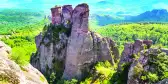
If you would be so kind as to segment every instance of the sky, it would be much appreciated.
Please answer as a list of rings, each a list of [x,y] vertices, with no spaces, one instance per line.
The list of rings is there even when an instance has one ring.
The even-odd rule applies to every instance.
[[[151,11],[153,9],[167,9],[168,11],[168,0],[0,0],[0,8],[17,8],[28,9],[41,10],[45,10],[46,12],[50,11],[50,8],[55,6],[56,5],[65,5],[70,4],[74,7],[78,4],[82,3],[86,3],[89,4],[90,9],[90,13],[93,14],[97,14],[114,15],[137,15],[146,11]]]

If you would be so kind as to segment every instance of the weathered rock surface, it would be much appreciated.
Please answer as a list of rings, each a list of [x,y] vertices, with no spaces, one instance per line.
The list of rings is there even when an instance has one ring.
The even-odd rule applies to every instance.
[[[70,28],[72,23],[72,14],[73,10],[72,5],[64,5],[62,8],[62,22],[66,28]]]
[[[134,60],[130,67],[129,71],[128,76],[127,84],[148,84],[148,82],[144,82],[140,81],[140,77],[142,73],[142,71],[149,71],[154,69],[153,66],[152,67],[149,63],[148,65],[149,61],[149,58],[151,54],[155,56],[157,56],[160,52],[164,52],[164,53],[168,52],[168,50],[164,49],[160,49],[162,51],[157,50],[159,49],[154,49],[150,48],[151,49],[143,50],[140,52],[140,58],[139,56],[138,60]],[[163,79],[162,83],[161,83],[158,84],[166,84],[164,83],[163,83],[164,81]],[[140,72],[135,72],[135,71],[139,71]]]
[[[155,84],[168,84],[168,79],[165,79],[161,81]]]
[[[7,81],[4,83],[15,84],[48,84],[47,81],[41,73],[36,69],[30,65],[25,66],[21,68],[13,61],[9,59],[8,58],[9,53],[10,55],[11,48],[6,45],[2,42],[0,41],[0,84],[1,83],[3,84],[3,82],[1,82],[2,81]]]
[[[89,31],[88,24],[89,10],[89,6],[86,4],[79,4],[78,7],[77,5],[73,11],[70,5],[66,5],[62,7],[62,13],[61,17],[62,23],[60,24],[55,23],[55,22],[59,22],[60,19],[54,19],[54,15],[56,11],[52,10],[53,16],[52,24],[50,25],[45,33],[45,35],[39,35],[36,37],[37,53],[32,56],[31,60],[31,64],[43,73],[49,76],[52,72],[59,73],[58,71],[62,71],[64,73],[60,73],[64,79],[70,79],[74,78],[81,79],[85,72],[89,71],[89,67],[95,63],[99,61],[105,61],[107,60],[114,64],[114,60],[118,60],[119,58],[119,52],[114,41],[108,38],[103,38],[99,35],[93,32]],[[58,28],[58,26],[52,26],[55,25],[62,25],[67,28],[61,29]],[[72,29],[67,33],[71,33],[69,35],[65,32],[60,32],[65,29],[65,30],[70,29]],[[59,29],[56,34],[56,32],[54,31],[58,29]],[[53,9],[57,9],[59,8],[55,8]]]
[[[56,8],[51,8],[52,16],[52,23],[56,25],[60,24],[62,20],[61,15],[61,7],[54,7]]]
[[[160,49],[154,48],[150,48],[152,45],[152,41],[150,40],[136,40],[135,43],[129,43],[125,44],[125,46],[124,51],[123,51],[121,56],[120,63],[118,65],[118,71],[121,71],[122,69],[122,64],[130,63],[130,65],[128,71],[129,71],[128,74],[127,84],[147,84],[150,82],[144,81],[141,80],[141,76],[143,71],[148,72],[152,70],[155,70],[154,67],[149,64],[149,59],[151,55],[153,56],[157,56],[162,52],[166,53],[168,56],[168,50],[166,49]],[[166,79],[164,80],[157,83],[158,84],[166,84],[167,80]]]
[[[122,53],[119,65],[119,68],[117,69],[121,70],[121,67],[123,63],[133,62],[134,60],[134,56],[138,55],[139,53],[140,55],[140,51],[144,50],[144,46],[146,45],[149,49],[152,44],[152,41],[150,40],[143,40],[145,41],[141,40],[136,40],[135,43],[129,43],[125,44],[124,51]]]
[[[0,56],[3,57],[8,57],[9,54],[11,50],[11,48],[1,41],[0,42]]]

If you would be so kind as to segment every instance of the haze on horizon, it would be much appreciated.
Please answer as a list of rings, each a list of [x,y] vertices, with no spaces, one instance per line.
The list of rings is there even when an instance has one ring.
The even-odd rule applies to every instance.
[[[91,12],[91,14],[95,14],[112,15],[137,15],[143,12],[148,11],[155,9],[167,9],[168,11],[168,0],[1,0],[0,3],[0,8],[9,8],[7,9],[16,8],[27,9],[40,10],[44,10],[48,12],[50,8],[56,5],[62,5],[69,4],[73,5],[73,7],[81,3],[85,3],[89,4]]]

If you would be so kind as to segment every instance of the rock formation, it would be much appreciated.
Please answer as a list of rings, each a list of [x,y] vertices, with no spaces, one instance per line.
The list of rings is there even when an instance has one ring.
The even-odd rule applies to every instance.
[[[117,69],[121,70],[121,67],[123,63],[133,62],[135,58],[133,57],[140,54],[140,50],[141,51],[145,49],[145,47],[146,45],[149,49],[151,47],[152,43],[152,41],[150,40],[136,40],[135,43],[129,43],[125,44],[124,51],[122,53],[119,64],[119,68]]]
[[[0,56],[2,57],[6,57],[7,58],[11,50],[11,48],[1,41],[0,42]]]
[[[52,24],[56,24],[57,25],[61,23],[61,18],[62,20],[61,15],[61,7],[54,7],[56,8],[51,8],[52,16]]]
[[[8,58],[9,54],[10,54],[11,48],[6,45],[2,42],[0,41],[0,83],[3,84],[5,84],[2,82],[1,81],[5,81],[5,83],[6,84],[6,82],[10,84],[48,84],[46,79],[44,77],[37,69],[33,68],[30,64],[26,66],[24,66],[20,68],[19,65],[18,65],[13,61]]]
[[[73,10],[72,5],[64,5],[62,8],[62,22],[66,28],[70,28],[72,23],[72,14]]]
[[[128,74],[127,84],[147,84],[150,82],[141,80],[141,75],[142,77],[143,72],[156,71],[158,70],[155,70],[154,65],[150,65],[152,64],[148,62],[152,61],[151,60],[151,58],[154,59],[150,56],[154,56],[156,57],[162,52],[163,52],[168,55],[168,50],[166,49],[162,49],[150,48],[152,45],[152,41],[150,40],[136,40],[135,43],[129,43],[125,44],[125,47],[123,52],[122,53],[120,61],[118,65],[118,69],[119,73],[121,71],[123,67],[122,66],[123,64],[130,63],[130,65],[128,71],[129,71]],[[168,80],[164,80],[157,83],[159,84],[163,83]],[[159,59],[158,61],[160,61]]]
[[[166,52],[168,52],[168,50],[162,49],[158,50],[160,49],[155,49],[149,48],[151,49],[143,50],[140,52],[140,57],[136,60],[133,61],[131,65],[128,73],[128,77],[127,84],[148,84],[148,82],[146,81],[139,80],[142,78],[140,78],[142,74],[143,71],[149,72],[150,71],[158,71],[156,70],[155,70],[154,65],[150,64],[149,65],[150,58],[151,60],[151,55],[156,57],[162,52],[166,53],[168,55]],[[161,82],[165,82],[163,81],[165,80],[161,81]]]
[[[97,62],[101,61],[105,61],[107,60],[114,64],[114,60],[118,60],[119,58],[119,52],[114,41],[108,38],[103,38],[99,35],[94,32],[89,31],[88,24],[89,10],[89,6],[86,4],[80,4],[74,8],[74,11],[71,6],[72,5],[67,5],[63,6],[61,11],[57,9],[61,9],[60,7],[56,7],[51,9],[52,13],[52,24],[50,24],[45,32],[41,33],[36,37],[36,41],[37,51],[32,57],[31,60],[31,64],[47,76],[50,76],[51,73],[54,72],[58,75],[62,75],[62,78],[67,79],[73,79],[71,78],[81,79],[85,72],[87,72],[91,69],[89,67]],[[59,12],[62,11],[61,13]]]

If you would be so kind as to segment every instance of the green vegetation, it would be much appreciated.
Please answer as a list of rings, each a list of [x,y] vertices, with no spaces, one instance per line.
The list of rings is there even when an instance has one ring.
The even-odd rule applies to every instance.
[[[112,66],[114,65],[112,65],[107,61],[103,62],[101,62],[97,63],[93,69],[93,71],[89,74],[91,75],[84,80],[86,81],[82,81],[81,84],[111,84],[111,81],[110,80],[114,75],[116,73],[117,65]]]
[[[0,35],[11,35],[11,34],[19,32],[25,29],[28,29],[25,26],[27,25],[28,27],[28,24],[32,24],[37,23],[42,20],[44,15],[43,15],[41,11],[36,12],[29,10],[13,9],[3,9],[5,10],[1,10],[0,13]]]
[[[43,32],[42,32],[44,37],[42,38],[44,39],[46,37],[52,41],[53,42],[57,42],[61,39],[59,39],[59,34],[63,33],[67,35],[68,36],[70,36],[71,31],[70,33],[71,29],[70,28],[66,28],[63,24],[55,26],[56,25],[49,24],[51,25],[45,25],[44,29],[43,27]],[[49,31],[51,34],[48,34]]]
[[[151,53],[150,52],[148,64],[150,65],[149,70],[148,72],[144,71],[143,72],[141,78],[143,81],[149,81],[147,82],[152,83],[160,81],[166,78],[168,78],[168,59],[167,61],[168,57],[165,53],[162,53],[158,51],[158,55],[155,55]]]
[[[34,40],[36,35],[40,32],[43,26],[43,22],[40,22],[36,24],[26,25],[25,26],[22,30],[19,30],[19,32],[11,34],[10,36],[5,36],[2,38],[0,39],[7,44],[12,48],[12,52],[11,59],[12,59],[17,63],[21,65],[25,65],[24,64],[29,62],[31,54],[36,51],[35,40]]]
[[[3,10],[1,11],[0,12],[0,40],[4,42],[12,48],[12,55],[9,57],[13,60],[20,65],[24,65],[28,63],[29,63],[30,57],[32,53],[36,51],[35,40],[34,40],[36,35],[39,34],[40,30],[41,32],[43,27],[46,21],[39,18],[42,18],[42,14],[41,14],[37,12],[32,12],[25,10]]]
[[[43,83],[45,80],[44,76],[40,76],[40,79]]]
[[[100,27],[94,26],[96,25],[91,25],[91,30],[92,30],[100,34],[105,37],[109,37],[114,40],[115,40],[118,45],[119,49],[120,47],[120,52],[122,52],[123,47],[126,42],[132,42],[137,39],[150,40],[148,39],[153,40],[154,45],[157,46],[161,46],[167,48],[168,48],[168,24],[150,23],[152,24],[144,23],[131,23],[127,24],[117,24],[109,25]],[[96,28],[98,29],[95,29]]]
[[[68,30],[61,25],[56,28],[52,25],[46,26],[43,28],[44,25],[47,21],[40,19],[41,20],[38,19],[43,17],[40,13],[36,12],[12,10],[2,10],[4,11],[0,11],[0,40],[4,41],[7,44],[12,48],[12,55],[9,57],[21,66],[26,64],[29,63],[30,57],[32,53],[36,51],[35,41],[35,37],[40,31],[44,31],[43,36],[47,36],[45,32],[50,30],[47,30],[49,26],[52,30],[53,37],[52,39],[53,41],[57,41],[59,31],[60,32],[65,32],[69,37],[70,33],[69,30]],[[100,34],[105,37],[109,37],[116,41],[120,50],[121,53],[124,47],[124,43],[128,42],[132,42],[137,39],[141,39],[148,40],[148,39],[153,40],[154,45],[163,47],[168,48],[168,24],[164,24],[150,23],[152,24],[144,23],[136,23],[112,25],[103,26],[101,27],[96,25],[96,22],[92,21],[90,23],[90,29]],[[55,62],[54,68],[57,72],[58,71],[62,73],[52,73],[49,78],[50,78],[49,83],[66,84],[92,84],[90,83],[97,84],[123,84],[127,82],[128,72],[131,63],[124,64],[122,67],[122,71],[118,72],[117,71],[117,64],[113,65],[111,65],[108,61],[104,62],[100,62],[95,65],[92,70],[84,80],[80,81],[73,79],[69,81],[60,79],[64,68],[62,67],[61,67],[63,63],[59,61],[53,61],[54,64]],[[144,81],[148,81],[149,83],[153,83],[165,79],[163,78],[168,78],[168,66],[167,68],[168,62],[168,56],[164,53],[159,53],[158,57],[150,53],[149,60],[150,58],[149,63],[155,70],[151,70],[147,72],[146,72],[142,69],[142,65],[138,64],[135,66],[134,73],[135,71],[135,76],[138,76],[142,71],[141,80]],[[132,58],[138,59],[140,55],[132,55]],[[44,81],[44,77],[40,77],[40,81]],[[3,81],[1,82],[5,82],[7,81]]]

